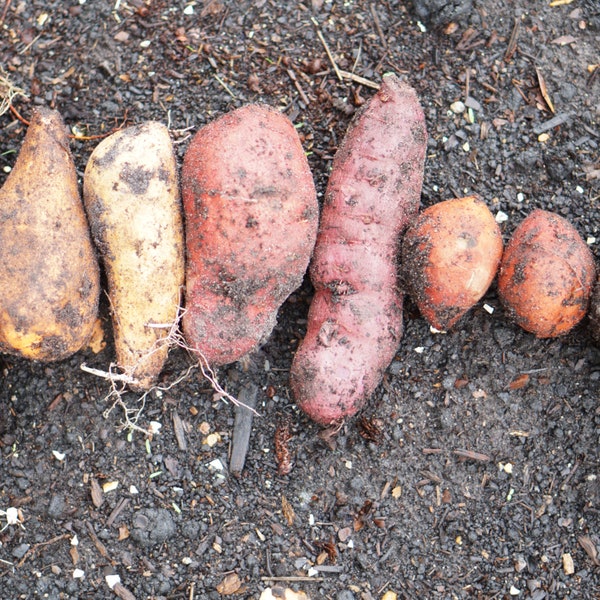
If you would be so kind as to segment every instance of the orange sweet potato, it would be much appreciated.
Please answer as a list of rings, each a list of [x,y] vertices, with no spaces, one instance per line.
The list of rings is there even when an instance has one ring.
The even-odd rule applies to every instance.
[[[267,339],[275,324],[278,310],[289,294],[301,284],[314,246],[318,222],[318,207],[313,179],[298,135],[291,121],[277,110],[263,105],[248,105],[223,116],[197,131],[186,152],[182,169],[182,193],[186,223],[186,308],[183,318],[183,330],[187,343],[214,367],[239,360]]]
[[[353,415],[362,407],[378,385],[398,346],[403,330],[402,316],[403,300],[397,281],[397,253],[400,235],[417,213],[420,201],[427,137],[423,113],[414,89],[390,74],[384,78],[381,88],[352,122],[336,154],[326,192],[317,242],[310,272],[315,291],[308,315],[307,332],[295,355],[291,370],[290,385],[296,402],[307,415],[322,425],[330,425]]]
[[[92,334],[97,316],[100,287],[99,269],[78,187],[76,169],[70,152],[67,131],[59,112],[39,107],[34,113],[18,158],[0,193],[0,351],[42,361],[62,360],[76,352],[86,344]]]
[[[538,209],[533,211],[515,230],[505,250],[498,275],[498,290],[500,298],[510,317],[524,329],[541,338],[556,337],[569,331],[585,316],[595,278],[595,265],[592,253],[573,225],[563,218],[550,212]]]
[[[425,209],[408,229],[402,239],[402,272],[409,293],[430,325],[439,330],[448,330],[475,304],[482,298],[495,277],[502,256],[503,246],[500,229],[490,211],[482,200],[474,196],[440,202]]]

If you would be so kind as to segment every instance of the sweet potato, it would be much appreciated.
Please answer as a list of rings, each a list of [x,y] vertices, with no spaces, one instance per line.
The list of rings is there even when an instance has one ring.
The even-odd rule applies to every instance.
[[[53,361],[63,359],[81,349],[90,338],[97,315],[100,286],[98,265],[78,188],[76,171],[70,151],[66,128],[58,112],[45,108],[38,108],[34,113],[23,144],[14,167],[0,191],[0,340],[0,351],[43,361]]]
[[[183,328],[187,344],[214,367],[241,359],[268,338],[275,324],[278,310],[287,297],[301,284],[314,246],[318,221],[318,207],[313,179],[297,132],[288,118],[275,109],[260,105],[248,105],[222,116],[196,133],[185,154],[182,170],[182,193],[186,223],[187,266],[186,271],[186,310],[183,317]]]
[[[307,332],[295,355],[291,369],[290,386],[297,403],[307,415],[320,424],[329,425],[355,414],[364,404],[378,385],[398,346],[403,330],[402,316],[403,300],[397,281],[397,252],[401,233],[418,212],[422,183],[427,137],[423,113],[415,91],[392,75],[384,77],[381,88],[352,122],[335,156],[323,206],[320,227],[310,272],[315,291],[308,315]]]
[[[595,265],[592,253],[573,225],[563,218],[550,212],[538,209],[533,211],[515,230],[505,250],[498,274],[498,290],[500,299],[510,317],[521,327],[541,338],[556,337],[569,331],[585,316],[595,278]]]
[[[402,271],[407,290],[417,305],[422,315],[431,326],[439,330],[448,330],[474,305],[482,298],[495,277],[502,256],[503,246],[500,229],[490,211],[482,200],[474,196],[440,202],[425,209],[408,229],[402,239]]]
[[[169,326],[177,321],[184,278],[184,250],[183,221],[174,152],[167,128],[159,122],[149,122],[118,131],[99,143],[90,156],[84,175],[84,200],[94,239],[103,260],[107,276],[109,301],[111,305],[117,364],[130,379],[130,387],[141,390],[150,388],[155,382],[166,360],[169,344]]]

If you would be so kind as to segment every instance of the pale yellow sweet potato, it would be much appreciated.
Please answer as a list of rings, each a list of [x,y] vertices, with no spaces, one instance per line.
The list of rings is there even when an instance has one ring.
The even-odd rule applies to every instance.
[[[183,224],[175,157],[167,128],[158,122],[149,122],[113,133],[99,144],[89,158],[84,177],[84,200],[94,238],[104,263],[107,276],[118,366],[131,378],[130,386],[135,389],[147,389],[155,383],[167,357],[169,324],[174,324],[177,318],[184,277],[184,247]]]

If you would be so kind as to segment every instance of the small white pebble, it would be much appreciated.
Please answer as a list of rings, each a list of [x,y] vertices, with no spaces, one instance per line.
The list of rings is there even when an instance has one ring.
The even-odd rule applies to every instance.
[[[425,348],[423,347],[417,347],[414,349],[416,353],[422,354],[425,350]]]
[[[577,186],[576,189],[577,192],[581,194],[585,193],[584,192],[584,190],[581,186]]]
[[[354,547],[353,541],[351,538],[347,543],[347,547],[351,549],[352,548]]]
[[[79,544],[78,536],[74,534],[70,541],[71,546],[78,546]]]
[[[310,526],[314,526],[315,524],[315,518],[313,514],[309,514],[309,524]]]
[[[10,173],[11,171],[12,170],[10,166],[5,166],[4,165],[3,170],[6,173]]]
[[[110,481],[103,484],[102,488],[105,494],[106,493],[116,490],[118,488],[119,482],[117,481]]]
[[[139,491],[136,486],[132,484],[131,486],[130,484],[129,490],[130,494],[135,495],[136,495],[140,492]]]
[[[115,585],[121,582],[120,577],[118,574],[110,574],[112,575],[107,575],[105,576],[105,580],[108,586],[111,590],[115,587]]]
[[[309,577],[313,577],[318,575],[319,573],[319,571],[313,567],[310,567],[307,571],[308,578]]]
[[[66,455],[64,453],[54,450],[53,449],[52,453],[55,458],[59,461],[63,461]]]
[[[463,151],[468,152],[470,151],[470,146],[469,142],[465,142],[462,146]]]
[[[213,469],[219,471],[223,470],[224,468],[222,463],[220,459],[217,458],[210,462],[208,466]]]
[[[513,464],[511,463],[506,463],[503,468],[504,471],[508,474],[512,474],[513,472]]]
[[[193,559],[189,557],[184,557],[182,560],[182,564],[186,565],[190,565],[193,561]]]
[[[140,43],[140,47],[144,48],[148,48],[151,44],[151,41],[149,40],[145,40],[141,42]]]
[[[191,4],[190,4],[186,6],[183,11],[185,15],[190,15],[194,14],[194,6]]]
[[[521,594],[521,591],[513,585],[512,584],[509,591],[510,595],[515,596],[517,596]]]
[[[419,28],[421,32],[425,33],[427,30],[425,26],[421,21],[417,21],[417,27]]]
[[[350,470],[351,468],[352,470],[353,464],[352,466],[352,461],[349,460],[345,462],[345,467]]]
[[[464,112],[466,108],[464,103],[461,101],[456,101],[456,102],[451,103],[450,108],[454,114],[460,114]]]
[[[522,203],[525,198],[524,194],[521,192],[520,191],[517,195],[517,201]]]
[[[486,303],[486,304],[483,305],[483,309],[490,314],[493,314],[494,310],[495,310],[494,307]]]
[[[596,242],[596,238],[592,236],[588,236],[586,240],[587,245],[592,245]]]
[[[501,223],[506,222],[509,218],[507,214],[502,211],[498,211],[495,217],[495,219],[497,223]]]
[[[84,578],[85,574],[85,573],[83,570],[79,569],[75,569],[73,572],[73,578],[76,579],[80,579]]]
[[[154,434],[158,434],[161,428],[162,428],[162,424],[159,422],[155,421],[151,421],[148,429],[149,433]]]
[[[439,330],[436,328],[432,326],[430,326],[430,332],[433,334],[443,334],[447,333],[447,332],[443,330]]]

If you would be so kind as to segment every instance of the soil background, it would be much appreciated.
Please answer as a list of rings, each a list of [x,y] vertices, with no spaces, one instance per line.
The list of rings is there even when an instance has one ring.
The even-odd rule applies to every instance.
[[[283,306],[272,338],[246,362],[218,370],[219,381],[234,397],[257,385],[258,399],[245,466],[239,478],[228,471],[235,412],[194,369],[180,382],[168,388],[194,364],[184,351],[173,349],[159,389],[143,400],[131,392],[121,397],[141,428],[159,421],[160,432],[150,437],[123,429],[123,406],[112,406],[109,383],[79,367],[107,369],[113,359],[108,311],[102,310],[108,344],[98,353],[88,349],[59,364],[38,364],[3,355],[0,388],[0,509],[18,508],[19,520],[0,531],[0,595],[2,599],[37,598],[258,598],[265,588],[277,585],[306,592],[312,599],[600,598],[600,491],[598,454],[600,355],[584,322],[562,339],[540,340],[512,325],[493,290],[447,335],[433,335],[409,299],[406,306],[404,339],[369,407],[333,435],[311,423],[293,406],[286,379],[294,350],[302,337],[312,290],[308,281]],[[332,158],[356,108],[372,95],[384,72],[394,71],[418,89],[430,136],[422,201],[424,206],[455,196],[478,193],[499,218],[505,239],[532,209],[542,207],[569,218],[599,258],[599,6],[594,0],[516,2],[505,0],[402,2],[258,0],[254,2],[135,0],[1,0],[0,63],[6,75],[28,95],[12,103],[26,120],[36,104],[58,108],[74,136],[94,136],[153,118],[168,124],[180,161],[193,131],[221,114],[249,102],[264,102],[283,110],[298,127],[322,198]],[[0,117],[0,183],[13,164],[26,128],[11,111]],[[80,176],[97,140],[74,140],[71,146]],[[282,450],[289,452],[291,472],[281,475]],[[338,68],[356,76],[338,79],[325,44]],[[111,590],[105,576],[118,574],[121,583]]]

